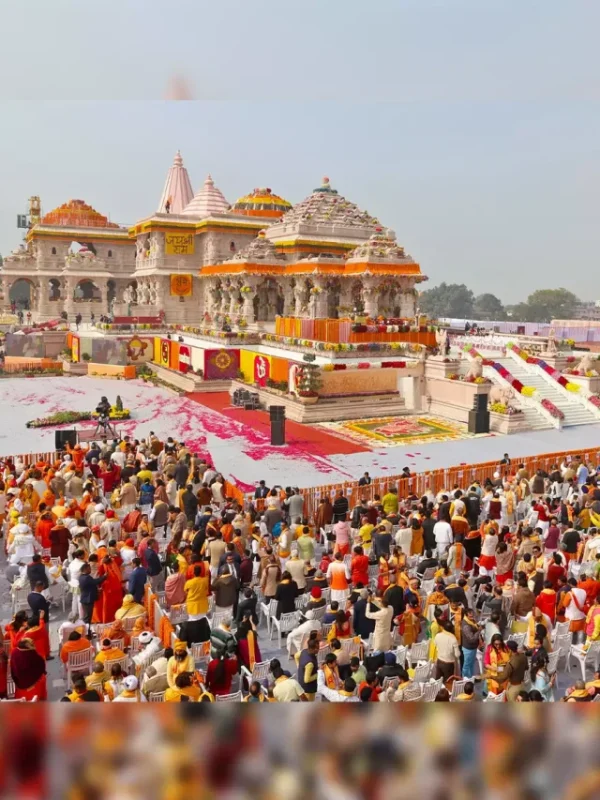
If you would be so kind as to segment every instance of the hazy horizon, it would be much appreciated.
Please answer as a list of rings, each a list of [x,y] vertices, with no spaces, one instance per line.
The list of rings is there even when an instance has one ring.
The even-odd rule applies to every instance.
[[[369,6],[336,0],[282,6],[268,0],[219,6],[175,0],[166,6],[151,0],[108,0],[99,8],[62,0],[49,4],[34,0],[25,7],[12,5],[4,11],[3,71],[0,142],[0,253],[5,256],[21,242],[15,215],[26,212],[29,195],[40,195],[45,212],[72,198],[81,198],[115,221],[130,224],[156,210],[167,171],[179,148],[196,191],[209,171],[230,203],[257,186],[268,186],[292,202],[302,200],[328,174],[335,189],[389,226],[430,279],[424,290],[443,281],[467,284],[475,293],[492,292],[508,304],[520,301],[537,288],[568,288],[584,300],[600,299],[594,280],[600,239],[598,222],[600,129],[597,36],[600,6],[584,0],[514,3],[489,0],[483,9],[475,0],[375,2]],[[165,102],[170,82],[181,75],[195,101]]]

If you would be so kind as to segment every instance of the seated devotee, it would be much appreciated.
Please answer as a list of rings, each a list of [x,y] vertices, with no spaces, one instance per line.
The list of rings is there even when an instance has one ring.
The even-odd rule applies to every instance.
[[[147,614],[144,606],[136,602],[131,594],[128,594],[123,597],[122,606],[116,611],[114,616],[116,620],[122,620]]]
[[[132,657],[132,662],[137,672],[141,672],[152,663],[155,656],[161,651],[163,646],[160,638],[154,635],[149,631],[143,631],[139,636],[138,640],[139,646],[139,651]]]
[[[188,673],[182,673],[176,676],[174,684],[166,689],[164,698],[164,702],[199,702],[203,693],[201,688],[193,683],[192,676]]]
[[[69,635],[67,641],[62,646],[60,653],[60,659],[65,663],[67,663],[70,654],[85,651],[91,649],[91,643],[87,637],[81,635],[77,630],[73,630]]]
[[[130,702],[145,702],[146,698],[139,688],[138,680],[134,675],[129,675],[124,678],[122,683],[123,687],[122,691],[114,698],[113,702]]]
[[[173,650],[170,648],[166,648],[163,655],[152,662],[152,664],[146,668],[142,683],[142,690],[148,697],[150,693],[159,693],[164,691],[168,688],[167,671],[168,661],[173,655]]]
[[[173,655],[169,660],[167,667],[167,678],[169,687],[173,688],[175,685],[175,680],[177,676],[185,672],[193,675],[195,672],[195,662],[191,653],[188,653],[186,643],[182,641],[177,641],[173,648]]]
[[[113,661],[122,659],[126,657],[125,653],[118,647],[113,645],[110,638],[104,638],[101,644],[101,648],[94,659],[104,664],[109,661]]]
[[[103,702],[102,693],[95,688],[88,687],[83,676],[78,676],[73,680],[72,691],[66,694],[62,699],[63,702]]]

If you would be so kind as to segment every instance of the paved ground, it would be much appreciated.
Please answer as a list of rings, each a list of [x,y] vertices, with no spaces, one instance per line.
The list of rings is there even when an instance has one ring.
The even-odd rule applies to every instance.
[[[265,479],[268,485],[276,484],[309,487],[355,479],[367,470],[375,477],[399,474],[405,465],[415,472],[500,459],[507,449],[512,458],[565,450],[592,452],[600,448],[600,424],[570,427],[561,431],[547,430],[507,436],[492,436],[349,453],[342,446],[339,453],[317,454],[312,447],[299,443],[277,448],[271,446],[268,435],[189,399],[141,381],[120,381],[89,377],[74,378],[51,377],[3,379],[2,384],[4,414],[0,418],[0,454],[39,452],[54,449],[54,428],[28,429],[25,422],[60,410],[93,410],[102,394],[113,401],[119,393],[125,407],[131,408],[133,419],[119,424],[119,431],[145,438],[152,430],[162,437],[173,435],[184,440],[201,456],[209,456],[229,480],[235,481],[246,490],[252,489],[258,480]]]

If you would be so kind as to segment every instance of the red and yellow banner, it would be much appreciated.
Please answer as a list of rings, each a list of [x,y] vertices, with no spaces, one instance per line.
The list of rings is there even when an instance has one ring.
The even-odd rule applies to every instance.
[[[171,296],[184,297],[191,297],[193,292],[193,274],[171,274],[170,279],[170,292]]]

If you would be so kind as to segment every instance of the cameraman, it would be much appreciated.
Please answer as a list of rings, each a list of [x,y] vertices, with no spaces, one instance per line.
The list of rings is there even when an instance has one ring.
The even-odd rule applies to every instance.
[[[101,421],[108,420],[110,412],[111,406],[106,397],[102,396],[100,403],[96,406],[96,411],[99,415]]]

